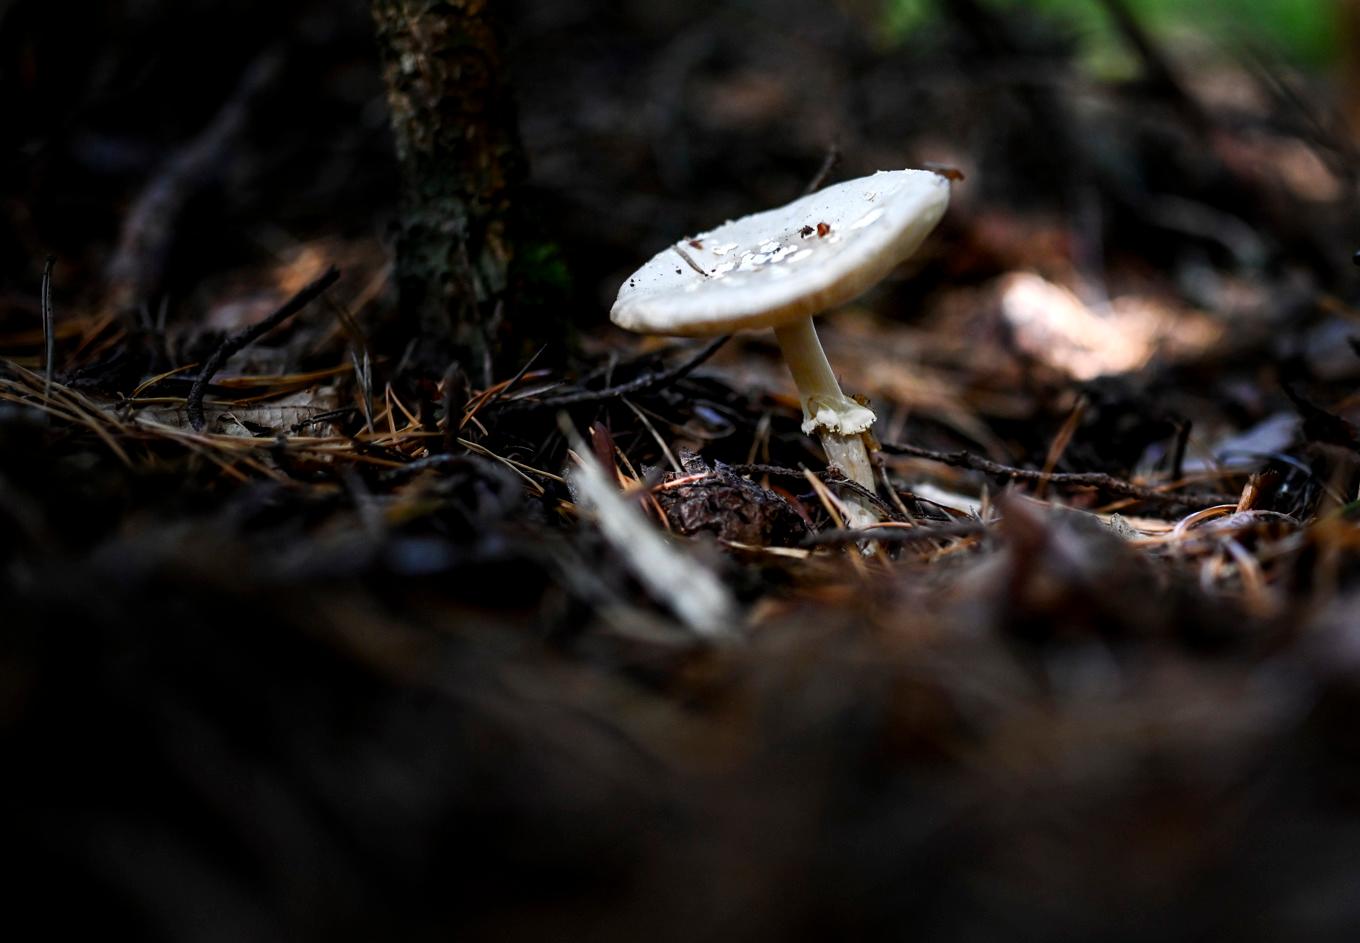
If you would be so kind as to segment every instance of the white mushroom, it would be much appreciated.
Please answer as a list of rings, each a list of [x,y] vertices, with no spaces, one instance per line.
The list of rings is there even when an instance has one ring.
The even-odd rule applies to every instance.
[[[834,185],[780,207],[734,220],[661,251],[623,283],[610,315],[615,324],[636,332],[685,336],[719,335],[742,329],[772,327],[801,396],[806,434],[818,433],[829,460],[848,477],[872,492],[876,488],[863,436],[875,420],[873,412],[843,394],[814,330],[813,316],[849,301],[871,287],[915,251],[943,215],[949,200],[949,180],[929,170],[888,171]],[[868,501],[849,500],[852,526],[868,526],[879,520]]]

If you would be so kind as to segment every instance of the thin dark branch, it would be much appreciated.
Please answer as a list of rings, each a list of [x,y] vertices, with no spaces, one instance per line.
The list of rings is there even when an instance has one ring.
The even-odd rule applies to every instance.
[[[1193,424],[1191,419],[1182,418],[1177,420],[1171,460],[1171,479],[1180,480],[1183,476],[1184,464],[1189,438]]]
[[[124,221],[116,247],[107,269],[107,304],[118,314],[125,317],[138,310],[161,290],[165,269],[178,230],[177,223],[193,197],[223,172],[248,127],[252,107],[280,74],[285,58],[277,48],[262,53],[245,72],[232,95],[205,129],[183,147],[171,153],[133,202]]]
[[[766,464],[748,464],[736,464],[724,466],[737,475],[767,475],[775,477],[806,479],[805,470],[793,468]],[[817,477],[823,477],[820,473]]]
[[[470,398],[470,382],[466,373],[456,361],[449,364],[443,378],[443,411],[444,415],[443,448],[444,452],[452,452],[459,432],[461,419]]]
[[[420,472],[431,469],[439,469],[449,465],[455,465],[468,462],[466,454],[453,454],[445,452],[426,456],[422,458],[409,461],[399,467],[384,469],[377,475],[377,480],[386,485],[396,484],[407,480]]]
[[[1196,98],[1187,90],[1163,53],[1130,9],[1125,0],[1099,0],[1116,31],[1141,61],[1146,80],[1153,89],[1161,93],[1195,127],[1205,129],[1211,125],[1211,120]]]
[[[230,357],[265,335],[302,309],[339,280],[340,272],[335,266],[331,266],[320,276],[304,287],[272,314],[261,321],[225,339],[204,365],[188,394],[187,411],[191,424],[195,430],[202,430],[204,423],[203,399],[209,382]]]
[[[42,281],[41,294],[41,311],[44,346],[44,397],[50,397],[54,373],[56,335],[55,335],[54,312],[51,294],[53,272],[56,260],[55,255],[47,255]]]
[[[870,501],[887,520],[906,523],[902,515],[871,490],[847,478],[830,476],[825,472],[814,471],[810,473],[829,486],[853,492]],[[774,477],[805,480],[809,472],[805,470],[765,464],[739,464],[722,466],[737,475],[768,475]]]
[[[724,335],[713,340],[686,361],[665,370],[646,373],[628,382],[599,390],[584,390],[544,399],[515,400],[504,403],[499,409],[506,412],[525,410],[559,409],[607,401],[654,391],[678,382],[707,360],[730,339],[730,335]]]
[[[965,451],[947,453],[904,444],[881,443],[882,451],[889,454],[915,457],[976,471],[1002,479],[1041,482],[1062,486],[1092,488],[1115,494],[1166,505],[1192,506],[1200,504],[1217,504],[1234,503],[1238,500],[1237,496],[1213,493],[1177,494],[1143,486],[1103,473],[1046,473],[1039,470],[1019,468],[1002,464]]]
[[[843,490],[848,490],[871,502],[883,516],[889,520],[901,522],[906,522],[897,511],[891,507],[874,492],[859,483],[847,478],[822,476],[822,480],[828,485]]]
[[[1360,428],[1341,416],[1320,407],[1306,397],[1290,382],[1282,382],[1281,387],[1294,406],[1302,421],[1302,430],[1305,440],[1333,445],[1360,453]]]
[[[1283,73],[1281,68],[1258,49],[1249,51],[1244,61],[1273,100],[1281,115],[1287,119],[1291,131],[1304,140],[1338,177],[1348,182],[1355,181],[1357,153],[1344,132],[1345,119],[1334,115],[1329,115],[1298,89]]]
[[[341,419],[362,411],[360,407],[352,406],[346,406],[319,413],[306,419],[300,421],[290,426],[290,431],[295,435],[299,434],[308,427]]]
[[[490,407],[515,388],[531,369],[533,365],[548,348],[546,344],[538,349],[521,367],[511,379],[487,399],[482,408]]]

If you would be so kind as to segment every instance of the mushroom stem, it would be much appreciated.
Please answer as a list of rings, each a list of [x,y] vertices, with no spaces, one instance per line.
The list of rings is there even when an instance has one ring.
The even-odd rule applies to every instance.
[[[829,462],[837,466],[846,477],[872,492],[876,490],[873,471],[862,435],[871,427],[875,419],[873,412],[846,396],[842,391],[816,334],[812,317],[774,328],[775,334],[799,392],[804,414],[803,431],[808,434],[818,433]],[[871,502],[861,495],[849,494],[843,497],[850,516],[849,527],[866,527],[879,523],[879,517]]]

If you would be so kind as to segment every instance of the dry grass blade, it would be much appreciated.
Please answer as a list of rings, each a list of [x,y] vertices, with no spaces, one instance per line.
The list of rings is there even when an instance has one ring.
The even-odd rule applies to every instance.
[[[1087,398],[1081,397],[1066,419],[1051,443],[1044,462],[1043,477],[1039,482],[1035,492],[1037,497],[1043,498],[1054,471],[1070,443],[1087,409]]]
[[[848,515],[846,510],[839,500],[816,475],[806,468],[803,472],[803,477],[811,486],[836,528],[845,530],[845,525]]]
[[[19,383],[0,381],[0,396],[14,402],[34,406],[52,416],[85,426],[99,438],[118,458],[125,465],[131,467],[132,463],[127,453],[109,431],[109,426],[120,433],[125,431],[125,427],[110,411],[103,409],[82,395],[54,381],[49,385],[45,379],[13,362],[5,362],[5,367],[19,379]]]
[[[678,474],[683,474],[683,468],[667,444],[654,427],[643,410],[642,410],[629,399],[625,397],[621,400],[635,415],[657,444],[674,471]]]

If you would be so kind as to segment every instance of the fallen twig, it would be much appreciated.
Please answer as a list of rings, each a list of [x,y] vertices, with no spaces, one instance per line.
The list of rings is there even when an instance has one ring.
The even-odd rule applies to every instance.
[[[665,370],[647,373],[625,383],[599,390],[584,390],[543,399],[511,400],[500,405],[499,410],[506,412],[552,408],[559,409],[611,400],[653,391],[665,387],[682,379],[707,360],[731,338],[729,334],[714,339],[688,360]]]
[[[805,470],[767,464],[746,463],[725,466],[732,472],[739,475],[766,475],[777,477],[801,479],[805,477]]]
[[[1215,504],[1236,503],[1237,496],[1213,493],[1177,494],[1136,484],[1104,473],[1051,473],[1005,465],[962,450],[947,453],[904,444],[881,443],[881,450],[886,453],[925,459],[980,472],[1003,479],[1042,482],[1052,485],[1093,488],[1116,494],[1168,505],[1190,506],[1198,504]]]
[[[44,347],[44,396],[50,396],[54,373],[55,351],[55,343],[56,339],[54,319],[54,312],[51,295],[52,277],[56,259],[55,255],[47,255],[42,281],[41,294],[41,310]]]
[[[302,309],[339,279],[340,271],[332,265],[323,274],[301,289],[271,315],[259,322],[225,339],[204,365],[188,394],[186,405],[188,417],[195,431],[201,431],[204,424],[203,400],[208,383],[229,358],[275,328],[288,318]]]
[[[850,491],[869,501],[879,512],[882,517],[894,521],[906,522],[894,508],[890,506],[873,491],[848,478],[835,478],[822,476],[828,485],[836,488]]]
[[[725,465],[721,467],[735,474],[752,476],[763,475],[793,479],[809,480],[814,478],[832,487],[853,492],[871,503],[885,520],[900,523],[907,523],[907,519],[875,493],[854,481],[841,477],[830,477],[824,472],[814,472],[804,469],[795,469],[772,465],[747,463],[736,465]]]
[[[1141,61],[1145,79],[1152,89],[1164,96],[1178,112],[1200,131],[1210,128],[1212,120],[1198,100],[1187,89],[1161,50],[1130,9],[1126,0],[1099,0],[1116,31]]]
[[[282,68],[283,56],[275,49],[261,54],[246,71],[235,91],[211,122],[199,135],[169,157],[132,204],[123,225],[116,249],[108,266],[107,309],[121,317],[141,308],[159,289],[179,218],[188,201],[218,174],[243,134],[253,101],[272,83]]]
[[[478,408],[482,409],[491,407],[522,381],[531,369],[533,365],[549,347],[545,344],[534,353],[507,382],[501,384],[485,398]]]

